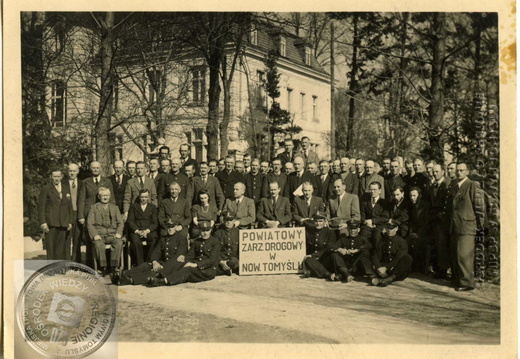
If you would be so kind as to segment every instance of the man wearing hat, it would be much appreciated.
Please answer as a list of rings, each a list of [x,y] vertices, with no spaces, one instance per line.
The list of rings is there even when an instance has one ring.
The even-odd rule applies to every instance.
[[[219,264],[217,268],[217,275],[225,275],[231,276],[232,272],[237,273],[239,268],[239,229],[234,226],[235,212],[228,211],[223,214],[224,226],[215,232],[214,236],[219,240],[221,249],[220,254]]]
[[[188,246],[187,241],[181,233],[175,231],[176,224],[171,221],[167,223],[168,232],[166,236],[161,237],[150,256],[150,261],[141,264],[127,271],[124,271],[120,276],[116,275],[112,276],[112,283],[116,285],[139,284],[143,284],[147,283],[150,277],[154,277],[158,274],[160,270],[176,267],[179,262],[180,257],[184,258],[188,250]]]
[[[177,259],[178,263],[169,261],[167,266],[159,271],[158,275],[149,279],[150,286],[173,285],[189,282],[200,282],[214,279],[220,256],[220,241],[210,234],[212,228],[210,222],[204,221],[199,222],[200,237],[195,240],[192,245],[186,256],[182,255]]]
[[[334,267],[334,272],[346,282],[351,282],[354,278],[354,274],[361,271],[366,275],[371,277],[375,276],[370,259],[370,252],[372,246],[367,239],[359,235],[360,229],[360,221],[356,220],[352,220],[348,222],[348,229],[349,235],[341,234],[337,242],[333,244],[332,260]]]
[[[332,267],[330,256],[331,245],[336,242],[336,235],[334,230],[326,227],[326,220],[327,216],[325,212],[318,212],[312,217],[316,224],[315,228],[307,227],[306,234],[306,255],[303,262],[304,266],[304,277],[307,278],[312,275],[319,278],[327,279],[332,281],[336,279],[335,274],[331,272],[327,269]]]
[[[398,230],[398,226],[394,224],[389,224],[382,231],[383,236],[381,241],[377,243],[372,259],[372,263],[376,271],[377,276],[372,279],[372,285],[386,286],[390,284],[394,281],[404,280],[409,274],[411,270],[412,258],[408,253],[408,247],[406,241],[396,234]]]

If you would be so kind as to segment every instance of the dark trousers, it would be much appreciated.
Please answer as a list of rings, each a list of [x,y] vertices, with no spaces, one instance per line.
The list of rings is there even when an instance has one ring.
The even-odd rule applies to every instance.
[[[441,221],[435,221],[432,226],[432,237],[434,242],[434,246],[436,257],[436,269],[437,271],[445,274],[451,263],[450,246],[449,224]]]
[[[227,265],[231,268],[232,272],[237,273],[238,273],[239,266],[239,262],[238,258],[234,257],[230,257],[226,262]],[[219,265],[217,267],[216,274],[217,276],[227,274],[222,268],[219,263]]]
[[[47,260],[70,260],[70,241],[66,227],[49,227],[49,231],[45,237],[45,243],[47,254]]]
[[[374,275],[374,272],[370,258],[370,254],[368,250],[361,250],[361,251],[352,255],[343,255],[339,253],[332,253],[332,260],[334,268],[335,273],[339,274],[345,270],[351,273],[357,274],[361,272],[368,275]]]
[[[396,281],[401,281],[407,278],[411,271],[411,267],[413,261],[411,256],[407,254],[407,255],[403,256],[394,267],[393,270],[387,271],[388,276],[389,275],[394,275]],[[388,263],[384,263],[382,265],[384,266]]]
[[[470,287],[474,287],[474,266],[475,244],[475,235],[459,234],[451,233],[452,277],[452,282],[454,285],[458,285]]]
[[[367,226],[363,226],[360,232],[360,235],[365,237],[366,238],[372,242],[373,248],[377,248],[377,244],[382,238],[382,229],[384,229],[380,226],[377,226],[373,228],[371,228]]]
[[[157,274],[157,272],[152,271],[152,266],[148,263],[143,263],[123,273],[126,276],[132,278],[134,285],[144,284],[148,282],[148,277],[155,277]]]
[[[136,264],[138,265],[142,264],[145,260],[144,259],[144,252],[143,245],[142,241],[145,240],[147,244],[148,250],[146,260],[148,262],[157,242],[157,236],[156,232],[150,232],[147,236],[147,238],[141,238],[138,234],[134,233],[129,233],[131,255]]]
[[[303,263],[304,267],[308,269],[311,273],[311,275],[319,278],[323,278],[324,276],[329,274],[332,268],[331,255],[323,255],[320,257],[314,257],[306,258]]]
[[[110,267],[119,267],[122,248],[122,239],[118,237],[118,239],[113,236],[106,236],[99,240],[92,241],[95,253],[96,259],[101,267],[107,267],[106,249],[105,245],[110,243]]]
[[[72,249],[72,259],[74,262],[81,263],[81,246],[84,245],[86,246],[86,265],[92,268],[94,267],[93,260],[93,247],[85,224],[81,224],[75,220],[76,224],[74,232],[78,234],[72,238],[73,242]]]
[[[163,269],[159,271],[162,277],[166,278],[170,285],[174,285],[189,282],[193,283],[211,280],[216,276],[216,271],[213,267],[202,270],[197,267],[184,267],[185,263],[175,262],[170,260],[165,264]]]

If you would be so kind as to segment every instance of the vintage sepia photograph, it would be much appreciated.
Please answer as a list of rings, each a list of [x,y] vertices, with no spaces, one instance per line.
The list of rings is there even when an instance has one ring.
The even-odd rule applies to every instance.
[[[509,216],[508,254],[504,254],[501,202],[504,186],[516,187],[516,183],[501,181],[502,158],[508,151],[516,163],[514,133],[504,147],[504,117],[511,123],[514,114],[501,112],[502,86],[515,79],[505,73],[502,35],[504,19],[499,10],[415,11],[89,11],[23,9],[18,12],[20,86],[13,93],[21,104],[14,121],[21,140],[19,194],[13,202],[23,226],[23,245],[17,240],[26,273],[5,309],[12,313],[17,340],[13,356],[85,357],[115,340],[145,352],[143,344],[190,348],[209,343],[225,354],[230,343],[245,348],[268,344],[337,348],[339,357],[346,345],[448,345],[456,351],[501,348],[517,330],[516,317],[504,319],[505,312],[516,316],[516,298],[504,312],[503,288],[516,291],[516,226]],[[513,278],[502,283],[505,268]],[[268,356],[252,351],[251,357]],[[505,333],[504,320],[512,326]]]

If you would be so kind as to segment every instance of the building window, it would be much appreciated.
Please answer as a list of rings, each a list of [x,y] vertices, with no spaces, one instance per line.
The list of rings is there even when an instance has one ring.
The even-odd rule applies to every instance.
[[[198,67],[191,70],[192,78],[192,102],[196,104],[204,104],[206,100],[206,69],[202,67]]]
[[[317,96],[312,96],[313,101],[312,104],[312,117],[313,121],[319,121],[318,116],[318,103],[317,105],[318,100]]]
[[[265,81],[265,73],[261,71],[257,71],[257,85],[256,92],[257,102],[257,106],[260,108],[266,108],[266,94],[264,85]]]
[[[112,155],[115,161],[116,160],[122,160],[123,158],[123,135],[117,135],[113,133],[109,133],[108,138],[109,136],[109,141],[112,145],[113,143],[112,151]]]
[[[51,121],[53,127],[64,127],[66,122],[66,85],[64,81],[59,80],[52,82],[51,97]]]
[[[280,36],[280,49],[279,47],[280,52],[280,56],[286,56],[286,38],[282,36],[281,38]]]
[[[185,132],[186,138],[187,138],[187,142],[190,146],[191,151],[189,156],[193,156],[194,151],[194,159],[199,163],[203,161],[204,157],[204,148],[205,150],[204,141],[204,128],[193,128],[192,131]]]
[[[305,93],[300,93],[300,116],[302,120],[305,120],[306,118],[306,111],[305,107],[306,95]]]
[[[289,88],[287,88],[287,110],[290,114],[292,110],[292,95],[293,89]]]
[[[309,47],[305,47],[305,64],[310,65],[311,65],[311,48]]]
[[[253,45],[258,45],[258,32],[255,24],[252,24],[250,34],[250,43]]]

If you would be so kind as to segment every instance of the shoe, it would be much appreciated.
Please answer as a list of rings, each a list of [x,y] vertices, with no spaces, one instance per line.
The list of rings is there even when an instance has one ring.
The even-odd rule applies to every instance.
[[[304,268],[303,273],[304,278],[309,278],[311,275],[310,271],[306,269],[305,270]]]
[[[115,273],[111,273],[110,275],[110,279],[112,283],[112,284],[117,285],[119,285],[120,279],[119,273],[117,272]]]
[[[129,285],[133,284],[133,280],[132,278],[127,276],[123,274],[120,278],[118,282],[118,285]]]
[[[226,269],[225,274],[228,276],[232,276],[232,269],[231,268],[227,270]]]
[[[155,287],[162,286],[166,285],[165,280],[164,278],[163,278],[152,277],[148,278],[148,283],[149,283],[151,287]]]
[[[346,282],[349,283],[353,281],[354,280],[354,276],[350,275],[348,275],[346,279]]]
[[[385,287],[391,284],[394,280],[395,279],[394,276],[390,276],[386,278],[381,280],[380,283],[381,286]]]
[[[336,281],[338,280],[336,274],[334,273],[330,274],[332,273],[327,273],[323,275],[323,278],[327,279],[329,281]]]
[[[466,291],[470,291],[474,290],[474,287],[462,286],[458,287],[457,288],[456,286],[455,291],[461,292]]]
[[[380,284],[381,280],[379,278],[375,277],[373,277],[371,281],[374,286],[376,286]]]

